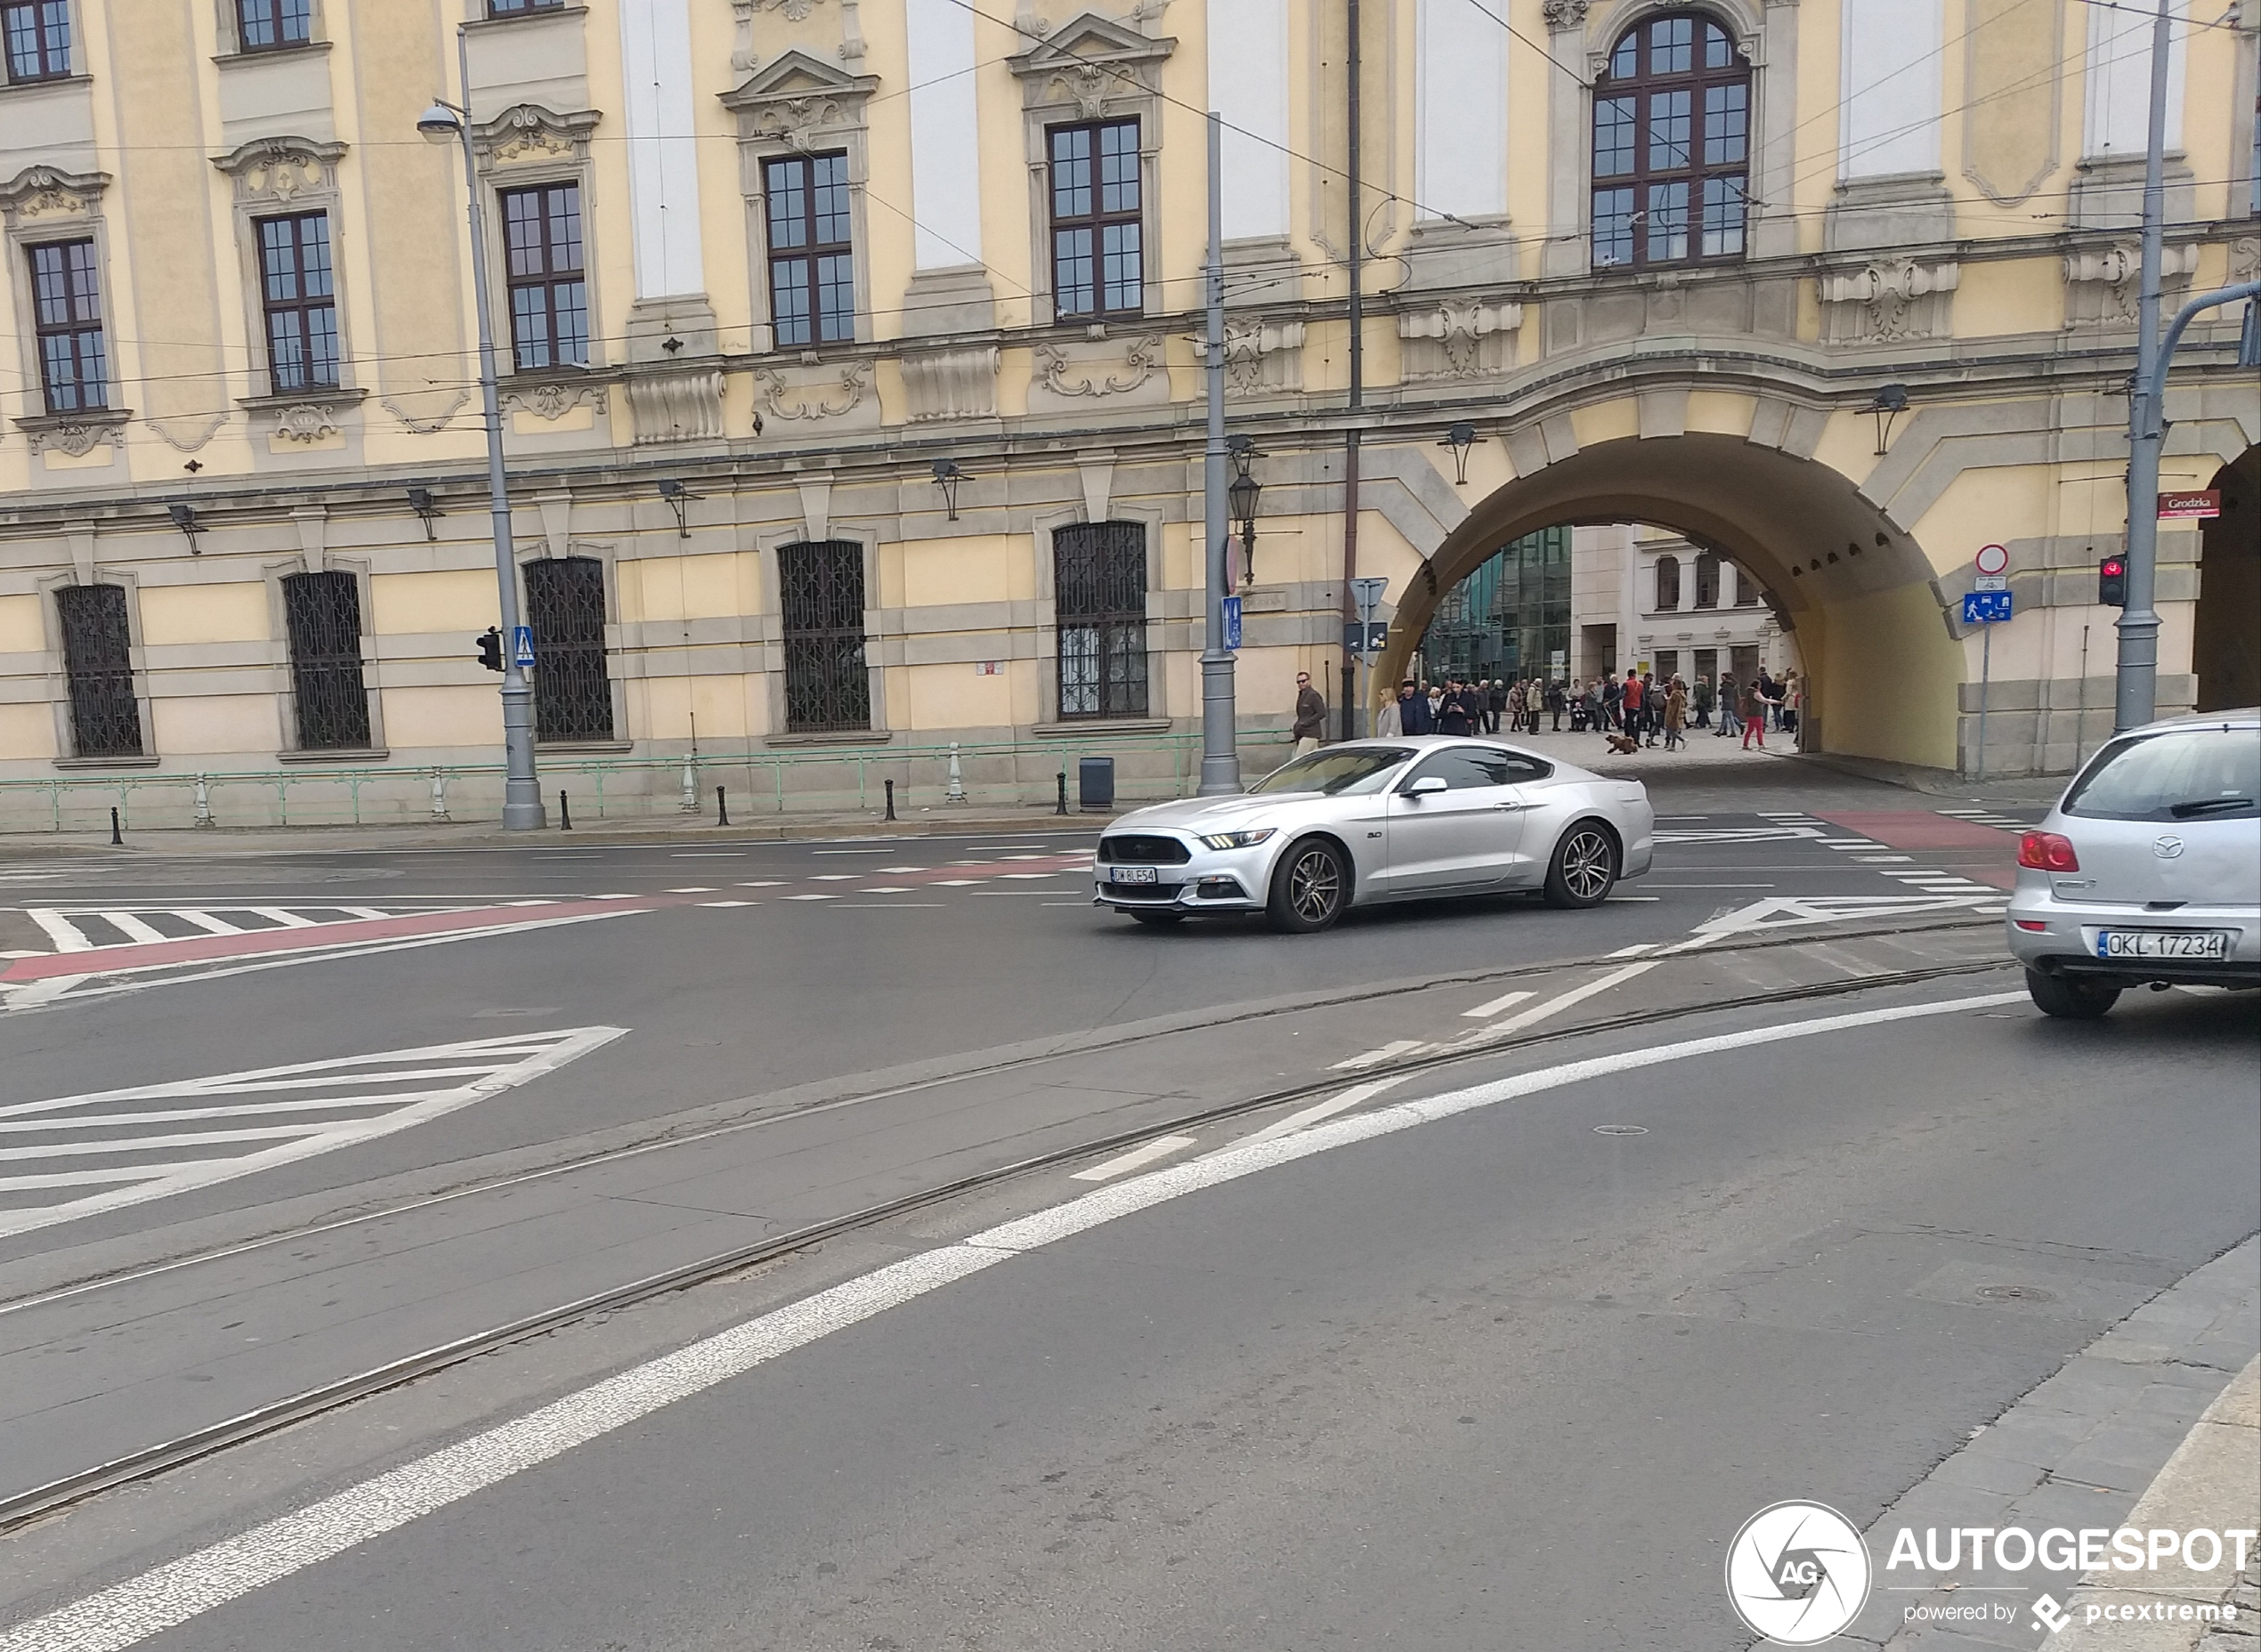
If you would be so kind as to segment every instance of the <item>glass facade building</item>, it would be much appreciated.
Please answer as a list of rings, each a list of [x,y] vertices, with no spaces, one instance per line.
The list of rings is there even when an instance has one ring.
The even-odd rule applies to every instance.
[[[1428,680],[1439,681],[1449,676],[1510,680],[1520,676],[1568,676],[1570,669],[1572,530],[1567,525],[1546,529],[1509,542],[1453,588],[1441,603],[1421,644],[1420,658]]]

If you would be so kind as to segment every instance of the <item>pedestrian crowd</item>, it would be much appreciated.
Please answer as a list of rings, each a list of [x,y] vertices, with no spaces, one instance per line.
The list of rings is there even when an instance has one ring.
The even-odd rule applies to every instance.
[[[1653,674],[1629,668],[1621,680],[1608,672],[1589,679],[1479,679],[1452,676],[1425,685],[1408,676],[1375,716],[1374,735],[1539,733],[1543,719],[1552,718],[1551,732],[1589,732],[1645,747],[1683,748],[1690,730],[1708,729],[1715,738],[1741,737],[1744,749],[1764,748],[1768,729],[1795,736],[1804,692],[1798,673],[1787,670],[1779,680],[1763,667],[1746,681],[1698,675],[1691,685],[1675,673],[1660,681]],[[1300,677],[1296,733],[1300,750],[1306,736],[1308,679]]]

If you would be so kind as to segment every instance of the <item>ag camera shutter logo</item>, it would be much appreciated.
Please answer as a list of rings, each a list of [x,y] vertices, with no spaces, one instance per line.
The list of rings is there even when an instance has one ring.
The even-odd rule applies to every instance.
[[[1776,1503],[1755,1514],[1738,1532],[1728,1551],[1724,1575],[1730,1599],[1743,1622],[1755,1633],[1783,1646],[1805,1647],[1825,1642],[1846,1628],[1862,1610],[1870,1589],[1873,1566],[1862,1536],[1844,1517],[1824,1505],[1795,1501]]]

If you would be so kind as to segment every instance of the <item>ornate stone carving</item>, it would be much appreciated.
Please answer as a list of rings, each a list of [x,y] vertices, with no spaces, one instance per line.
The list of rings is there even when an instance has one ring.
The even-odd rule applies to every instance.
[[[863,128],[863,103],[879,84],[876,77],[849,75],[797,49],[787,52],[720,99],[737,114],[741,144],[782,144],[799,150],[839,144]],[[749,194],[759,194],[758,156],[746,155],[744,187]]]
[[[36,455],[50,448],[71,458],[82,458],[94,448],[112,441],[124,422],[124,414],[106,417],[93,417],[84,419],[45,419],[19,421],[26,431],[29,450]]]
[[[11,227],[30,221],[56,216],[91,216],[110,179],[109,174],[69,174],[45,165],[26,168],[5,186],[0,186],[0,208]]]
[[[2234,285],[2261,279],[2261,238],[2245,237],[2233,241],[2230,246],[2228,261],[2230,282]]]
[[[831,387],[838,396],[826,394],[827,387],[821,383],[798,385],[790,383],[782,370],[774,367],[757,367],[754,376],[757,392],[770,416],[787,422],[839,419],[854,412],[871,392],[874,370],[869,360],[842,364]]]
[[[238,200],[287,205],[306,195],[335,193],[336,164],[346,151],[346,145],[289,136],[255,139],[224,157],[215,158],[213,164],[233,179]]]
[[[1127,339],[1120,357],[1125,372],[1119,378],[1104,360],[1078,360],[1065,345],[1052,343],[1040,344],[1034,348],[1033,358],[1041,384],[1054,394],[1074,398],[1100,398],[1127,394],[1139,389],[1163,368],[1161,339],[1148,336]]]
[[[908,416],[912,423],[947,418],[993,417],[995,414],[995,382],[999,351],[993,345],[904,354],[900,365],[909,404]]]
[[[1560,30],[1582,27],[1585,21],[1589,7],[1589,0],[1544,0],[1542,10],[1544,21],[1551,29]]]
[[[692,368],[669,371],[633,372],[624,382],[636,445],[677,441],[716,441],[723,437],[723,375],[718,368]]]
[[[1071,105],[1086,119],[1104,114],[1110,101],[1128,96],[1147,99],[1157,92],[1161,67],[1174,49],[1175,40],[1147,38],[1137,28],[1089,11],[1057,28],[1049,30],[1028,50],[1006,60],[1009,69],[1023,83],[1025,105],[1031,108]],[[1019,31],[1027,38],[1041,21],[1032,17]]]
[[[1959,284],[1959,266],[1952,262],[1926,264],[1906,259],[1879,259],[1854,271],[1823,274],[1819,279],[1825,342],[1842,344],[1897,342],[1952,336],[1949,296]]]
[[[1409,380],[1464,379],[1509,370],[1514,365],[1516,333],[1522,322],[1523,306],[1505,300],[1448,299],[1430,308],[1402,311],[1398,320],[1405,376]]]
[[[498,398],[503,409],[521,409],[547,422],[554,422],[584,402],[592,403],[601,414],[606,406],[603,383],[572,379],[547,379],[526,384],[504,384]]]
[[[278,440],[310,446],[340,433],[333,407],[317,402],[296,403],[278,409],[273,434]]]
[[[1245,396],[1298,393],[1301,389],[1301,352],[1306,331],[1301,320],[1275,321],[1228,317],[1226,326],[1226,387],[1228,394]],[[1196,336],[1193,342],[1196,358],[1206,360],[1206,339]]]
[[[2135,328],[2140,295],[2141,247],[2135,242],[2122,242],[2106,247],[2085,249],[2068,254],[2063,261],[2066,289],[2064,326],[2069,328],[2084,325],[2115,328]],[[2160,267],[2162,293],[2177,295],[2187,287],[2197,268],[2199,249],[2196,244],[2163,247]]]
[[[591,134],[602,118],[595,110],[562,114],[531,104],[518,104],[474,128],[474,148],[488,166],[585,158]]]

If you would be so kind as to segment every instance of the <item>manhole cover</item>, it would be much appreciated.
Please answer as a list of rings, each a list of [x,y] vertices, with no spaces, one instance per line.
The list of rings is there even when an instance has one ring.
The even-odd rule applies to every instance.
[[[1974,1294],[1981,1299],[1989,1300],[2045,1303],[2055,1300],[2055,1292],[2035,1286],[2018,1284],[1986,1284],[1975,1288]]]
[[[1627,1137],[1642,1135],[1649,1132],[1646,1127],[1626,1124],[1606,1124],[1593,1127],[1594,1133],[1609,1136]]]

